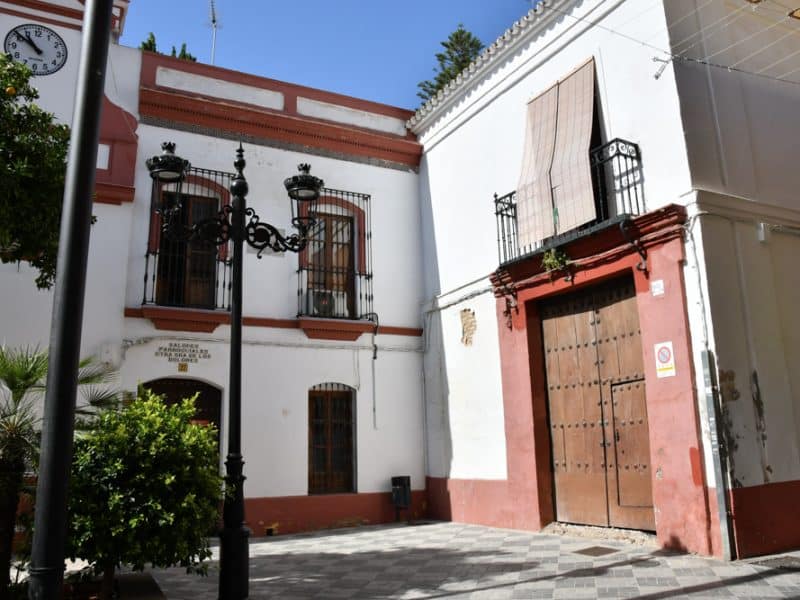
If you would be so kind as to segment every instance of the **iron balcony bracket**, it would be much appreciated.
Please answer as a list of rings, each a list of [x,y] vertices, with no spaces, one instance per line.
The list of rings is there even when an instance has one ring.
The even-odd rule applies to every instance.
[[[640,262],[636,266],[637,270],[648,273],[646,250],[640,245],[639,241],[632,238],[629,234],[627,227],[630,222],[631,221],[626,219],[619,224],[620,231],[627,243],[633,247],[641,258]]]
[[[200,220],[190,227],[178,222],[182,209],[180,203],[172,207],[158,211],[163,220],[161,231],[171,240],[185,242],[197,240],[219,246],[236,237],[237,233],[231,222],[234,211],[232,205],[224,205],[215,217]],[[243,241],[258,251],[257,255],[260,259],[264,251],[269,248],[276,252],[300,252],[307,246],[308,234],[315,221],[310,217],[297,217],[291,220],[297,232],[288,236],[282,235],[273,225],[260,221],[259,217],[252,208],[245,208],[245,214],[250,220],[244,227]]]

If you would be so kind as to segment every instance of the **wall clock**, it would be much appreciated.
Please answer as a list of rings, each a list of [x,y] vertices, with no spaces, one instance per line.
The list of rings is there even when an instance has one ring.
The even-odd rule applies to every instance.
[[[38,24],[28,23],[19,25],[11,29],[5,37],[4,46],[4,51],[16,61],[26,64],[31,70],[33,75],[38,76],[48,75],[56,72],[64,65],[67,59],[67,49],[64,40],[54,31],[48,27]]]

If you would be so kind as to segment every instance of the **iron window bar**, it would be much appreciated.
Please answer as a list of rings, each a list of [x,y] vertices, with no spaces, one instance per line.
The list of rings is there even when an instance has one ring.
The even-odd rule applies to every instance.
[[[365,194],[328,188],[323,188],[320,193],[314,225],[310,230],[307,248],[300,253],[298,262],[297,315],[333,319],[370,320],[373,313],[373,282],[371,214],[371,197]]]
[[[149,233],[145,259],[144,290],[142,304],[229,311],[231,304],[231,261],[230,242],[218,245],[198,239],[175,239],[163,234],[162,227],[164,207],[175,200],[174,185],[163,183],[154,179],[152,184]],[[185,227],[190,223],[215,216],[221,208],[230,202],[230,186],[234,175],[228,172],[190,167],[181,188],[181,203],[185,208],[180,216]]]

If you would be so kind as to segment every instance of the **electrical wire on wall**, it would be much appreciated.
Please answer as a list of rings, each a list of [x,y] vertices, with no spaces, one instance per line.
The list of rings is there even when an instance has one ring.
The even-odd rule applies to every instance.
[[[797,72],[800,68],[795,69],[779,77],[768,75],[761,70],[757,72],[739,67],[741,60],[732,65],[721,64],[704,58],[687,56],[687,52],[718,31],[712,31],[716,26],[721,25],[720,31],[736,22],[739,18],[747,14],[744,9],[749,7],[752,11],[752,5],[746,4],[741,7],[684,38],[673,45],[677,48],[700,34],[699,40],[686,48],[676,53],[657,46],[649,42],[607,26],[583,17],[573,15],[569,11],[546,4],[544,10],[551,10],[576,21],[586,24],[591,28],[595,28],[624,39],[662,54],[664,58],[655,57],[660,63],[664,60],[699,64],[713,68],[796,85],[800,85],[800,81],[785,78],[791,74]],[[773,26],[772,22],[760,32],[762,33]],[[786,20],[786,14],[780,18]]]
[[[372,405],[373,429],[377,430],[378,428],[377,420],[376,377],[376,364],[378,353],[378,347],[376,341],[376,337],[379,326],[379,317],[377,313],[373,312],[362,315],[363,318],[366,318],[373,323],[372,340],[372,355],[371,368],[372,390]]]

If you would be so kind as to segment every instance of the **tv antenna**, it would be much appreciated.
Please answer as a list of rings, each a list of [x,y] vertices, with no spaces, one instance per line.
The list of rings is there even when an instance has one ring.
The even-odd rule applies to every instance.
[[[210,64],[213,65],[215,64],[215,59],[216,37],[218,25],[217,14],[216,16],[215,0],[210,0],[210,22],[212,31],[211,54]]]

